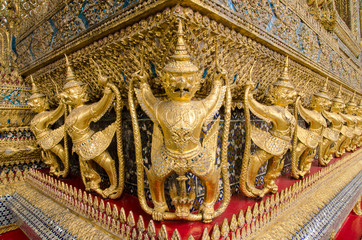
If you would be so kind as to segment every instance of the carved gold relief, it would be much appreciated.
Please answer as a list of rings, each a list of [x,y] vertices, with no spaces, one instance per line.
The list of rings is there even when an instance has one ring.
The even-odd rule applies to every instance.
[[[323,116],[322,117],[322,112],[331,104],[330,99],[327,93],[327,80],[324,86],[321,91],[317,93],[312,96],[312,105],[311,103],[312,111],[304,107],[303,106],[300,100],[301,97],[298,95],[295,106],[295,117],[297,117],[297,112],[309,125],[308,130],[296,125],[295,133],[293,139],[293,146],[291,174],[295,178],[303,177],[310,172],[311,165],[313,161],[316,154],[317,148],[323,141],[323,132],[327,127],[327,123]]]
[[[357,111],[357,105],[355,101],[355,93],[350,100],[345,106],[344,110],[344,114],[342,111],[338,114],[344,119],[345,123],[341,130],[342,134],[340,139],[339,139],[337,143],[338,151],[336,154],[337,157],[339,157],[347,151],[351,151],[356,149],[358,140],[360,135],[360,130],[357,125],[358,117],[354,115]]]
[[[30,127],[37,139],[37,143],[39,144],[42,149],[42,156],[44,163],[50,166],[50,174],[55,176],[64,178],[68,175],[69,171],[69,163],[67,143],[65,139],[65,148],[59,142],[64,138],[65,134],[64,125],[54,130],[50,130],[50,125],[54,124],[57,120],[63,116],[65,108],[64,103],[60,101],[59,106],[55,110],[49,111],[49,106],[48,101],[46,97],[43,93],[40,93],[31,76],[32,86],[32,94],[30,98],[28,104],[32,107],[33,111],[39,113],[31,120]],[[59,158],[63,165],[63,170],[61,170],[61,167],[58,162],[57,158]]]
[[[362,130],[360,127],[360,118],[358,115],[358,108],[357,103],[355,97],[355,92],[353,96],[346,108],[346,113],[350,115],[354,118],[355,125],[354,128],[352,127],[354,135],[352,139],[351,140],[350,146],[346,149],[349,151],[353,151],[356,150],[359,145],[359,141],[361,134]]]
[[[77,153],[79,157],[81,176],[84,184],[87,191],[94,191],[106,198],[110,198],[114,199],[119,197],[123,190],[123,177],[124,173],[121,134],[121,115],[120,117],[121,103],[120,94],[117,88],[111,83],[109,83],[107,78],[101,74],[100,68],[98,68],[98,82],[100,86],[104,86],[103,96],[98,102],[88,105],[84,104],[88,101],[87,89],[87,85],[77,79],[73,72],[66,55],[67,71],[66,82],[64,86],[62,95],[64,102],[72,108],[65,121],[65,129],[72,139],[73,145],[73,152]],[[89,126],[91,122],[97,122],[106,112],[111,107],[113,100],[115,94],[116,96],[116,103],[117,120],[102,131],[94,132]],[[116,131],[117,131],[117,152],[119,160],[119,170],[117,174],[115,162],[110,155],[107,150]],[[107,174],[111,185],[103,191],[100,187],[101,178],[95,168],[95,163],[102,167]]]
[[[156,220],[171,219],[201,220],[209,222],[224,211],[230,199],[230,190],[227,167],[227,142],[230,120],[231,94],[226,72],[219,66],[217,56],[215,62],[216,70],[213,75],[213,87],[209,95],[201,100],[194,100],[193,98],[201,83],[203,71],[193,64],[186,49],[181,20],[179,21],[175,51],[167,65],[163,68],[163,72],[158,74],[167,96],[167,100],[162,100],[154,96],[148,82],[150,77],[143,65],[143,60],[141,60],[141,69],[134,74],[135,82],[129,87],[129,102],[132,119],[136,150],[138,195],[142,208]],[[146,169],[147,177],[150,183],[150,187],[154,208],[150,208],[146,202],[144,191],[143,161],[141,149],[140,135],[133,100],[133,84],[135,84],[134,92],[141,107],[151,119],[154,124],[152,140],[151,159],[152,165],[150,169]],[[214,122],[201,144],[200,137],[202,126],[210,122],[225,100],[225,115],[220,169],[215,164],[216,148],[219,125],[219,119]],[[202,181],[205,187],[205,197],[198,214],[189,213],[195,197],[193,188],[187,194],[186,185],[188,171],[192,173]],[[176,208],[176,212],[169,212],[164,193],[164,182],[173,172],[178,175],[177,180],[180,191],[174,183],[170,193],[172,201]],[[224,197],[222,205],[216,210],[213,209],[219,193],[219,185],[220,171],[223,177]],[[223,79],[226,85],[221,84]],[[142,55],[141,59],[146,56]]]
[[[280,176],[284,163],[284,155],[291,146],[291,142],[296,121],[294,117],[288,110],[288,105],[293,103],[296,96],[296,92],[293,85],[290,81],[288,73],[288,58],[287,56],[283,73],[273,85],[270,94],[271,100],[274,105],[267,106],[260,103],[254,99],[250,89],[253,84],[250,77],[250,81],[246,83],[245,94],[244,110],[246,125],[246,139],[240,179],[240,189],[247,197],[263,197],[266,193],[270,192],[274,193],[278,191],[278,187],[275,183],[275,179]],[[268,122],[272,123],[272,128],[268,133],[251,125],[249,110],[260,118]],[[264,187],[258,190],[254,185],[259,168],[268,161],[268,165],[267,172],[264,178]],[[258,147],[254,153],[250,154],[250,143],[251,139]]]
[[[313,17],[321,23],[328,31],[332,31],[333,30],[336,23],[336,12],[335,1],[333,0],[308,0],[309,12]]]
[[[341,131],[343,126],[344,120],[338,113],[344,108],[344,103],[341,97],[341,87],[338,93],[335,98],[331,99],[332,104],[330,110],[331,111],[323,110],[322,114],[331,124],[330,128],[324,128],[322,134],[324,138],[320,145],[318,158],[319,162],[322,166],[326,166],[329,162],[329,161],[333,159],[333,154],[336,154],[338,146],[338,141],[341,137]],[[333,143],[335,146],[331,147]]]

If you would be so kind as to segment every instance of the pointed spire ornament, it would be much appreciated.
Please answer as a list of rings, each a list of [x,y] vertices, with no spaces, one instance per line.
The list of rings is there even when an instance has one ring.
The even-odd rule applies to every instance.
[[[107,202],[106,205],[106,212],[107,216],[111,216],[112,212],[111,206],[109,202]]]
[[[158,235],[158,239],[161,240],[168,240],[168,236],[167,232],[166,227],[163,223],[162,225],[160,231]]]
[[[184,39],[184,34],[181,19],[179,19],[178,24],[177,38],[177,42],[175,50],[174,55],[171,56],[172,61],[165,66],[163,70],[166,72],[171,73],[190,73],[197,72],[199,71],[198,67],[193,64],[190,60],[191,58],[187,51],[186,46]]]
[[[105,212],[105,205],[103,199],[101,199],[99,206],[99,210],[101,213]]]
[[[206,226],[203,231],[202,237],[201,240],[210,240],[209,231],[208,233],[208,229]]]
[[[180,234],[177,229],[175,229],[172,236],[171,235],[171,240],[181,240],[181,238]]]
[[[229,230],[229,226],[227,218],[224,218],[224,219],[221,226],[221,236],[222,234],[223,238],[226,238],[228,235],[230,228]]]
[[[43,97],[44,97],[46,96],[42,93],[40,91],[36,85],[32,76],[33,75],[30,75],[30,79],[32,84],[32,88],[31,92],[32,94],[29,98],[29,100],[32,99]]]
[[[120,211],[120,216],[119,217],[122,224],[126,223],[126,216],[124,208],[122,207]]]
[[[65,83],[63,87],[63,89],[65,89],[78,86],[83,86],[84,84],[83,82],[76,80],[76,77],[72,69],[68,59],[67,55],[65,55],[66,63],[66,76]]]
[[[328,78],[327,76],[325,83],[323,87],[318,93],[314,94],[315,96],[327,99],[328,100],[330,100],[330,97],[328,95],[328,87],[327,89],[328,82]]]
[[[245,214],[245,219],[247,224],[251,224],[250,223],[252,220],[252,214],[250,206],[249,207],[248,205],[247,210]]]
[[[253,211],[252,212],[253,218],[257,218],[257,217],[259,214],[259,207],[257,202],[256,202],[253,207]]]
[[[150,238],[154,238],[156,235],[156,230],[153,220],[150,220],[150,221],[147,228],[147,234],[148,234]]]
[[[337,102],[345,104],[344,103],[344,102],[342,98],[342,85],[340,85],[339,90],[337,94],[332,100],[333,102]]]
[[[114,219],[118,219],[119,217],[119,213],[118,208],[116,204],[113,204],[112,211],[112,218]]]
[[[188,235],[190,236],[186,239],[189,240],[195,240],[195,239],[192,235]]]
[[[235,232],[238,226],[238,224],[237,219],[235,214],[233,214],[230,222],[230,230],[234,232]]]
[[[279,86],[291,89],[295,89],[294,85],[292,84],[290,80],[288,70],[289,72],[289,60],[288,55],[285,60],[284,69],[281,76],[279,77],[277,81],[273,83],[273,86]]]
[[[357,106],[355,99],[356,93],[356,92],[355,90],[351,99],[347,105],[348,106],[355,106],[353,107]]]
[[[264,214],[265,209],[264,205],[264,201],[263,200],[260,202],[259,209],[259,214],[262,215]]]
[[[220,230],[218,224],[216,223],[213,228],[213,231],[211,236],[211,240],[216,240],[220,239],[221,233],[220,235]]]
[[[141,233],[145,231],[146,230],[145,227],[144,221],[142,215],[140,215],[137,223],[137,229],[139,233]]]
[[[135,222],[133,213],[134,212],[130,211],[128,216],[127,219],[127,223],[130,227],[134,227],[135,226]]]
[[[245,220],[243,210],[241,209],[238,216],[238,225],[239,227],[243,227],[245,223]]]

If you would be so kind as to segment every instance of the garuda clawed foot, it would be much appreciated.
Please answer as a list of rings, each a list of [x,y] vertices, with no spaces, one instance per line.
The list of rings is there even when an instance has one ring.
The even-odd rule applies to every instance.
[[[210,223],[212,221],[215,210],[214,209],[214,203],[206,203],[204,202],[200,207],[200,211],[202,214],[204,224],[205,223]]]

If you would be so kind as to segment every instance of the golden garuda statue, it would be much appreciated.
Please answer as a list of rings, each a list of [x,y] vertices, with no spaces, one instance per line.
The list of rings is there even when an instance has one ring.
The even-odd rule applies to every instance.
[[[98,81],[99,85],[104,86],[103,96],[99,101],[92,104],[84,104],[88,101],[87,86],[82,82],[77,80],[73,72],[66,55],[67,71],[66,82],[63,88],[63,97],[66,104],[70,106],[72,110],[65,120],[65,127],[73,142],[73,152],[77,153],[79,157],[80,171],[83,182],[87,191],[94,191],[103,197],[114,199],[119,197],[123,191],[124,181],[124,167],[121,136],[120,108],[121,110],[120,94],[117,88],[112,84],[108,82],[106,77],[101,75],[100,69],[98,68],[99,74]],[[112,105],[115,94],[117,101],[116,107],[117,120],[102,131],[94,132],[90,127],[90,122],[97,122],[106,112]],[[107,150],[116,131],[117,131],[117,152],[119,160],[119,170],[117,174],[115,162],[110,155]],[[94,163],[96,163],[105,170],[109,178],[110,186],[104,190],[100,188],[101,177],[96,171]]]
[[[361,132],[360,136],[359,134],[358,147],[360,147],[362,143],[362,135],[361,137],[362,133],[362,100],[361,98],[357,111],[357,126]]]
[[[61,177],[65,178],[69,172],[69,162],[66,138],[64,147],[60,144],[65,135],[64,125],[54,130],[50,130],[50,125],[54,124],[59,118],[63,116],[65,109],[64,102],[60,101],[59,105],[54,111],[48,111],[49,105],[47,97],[39,91],[33,80],[32,76],[30,76],[32,83],[32,94],[27,102],[32,108],[32,110],[38,113],[32,120],[30,124],[31,131],[36,135],[37,142],[42,149],[42,157],[45,164],[49,165],[50,169],[49,174],[57,177]],[[63,166],[59,165],[58,158],[59,158]]]
[[[359,122],[360,120],[358,116],[358,108],[357,104],[355,100],[355,92],[350,102],[347,104],[346,109],[346,113],[354,118],[354,123],[355,123],[354,127],[350,126],[353,130],[354,135],[349,146],[347,149],[348,151],[352,151],[356,150],[359,145],[359,141],[361,134],[361,129],[359,125]]]
[[[290,81],[288,73],[288,57],[287,57],[282,75],[278,79],[272,86],[270,93],[271,102],[274,104],[269,106],[261,104],[254,99],[250,89],[253,84],[251,80],[247,82],[245,87],[244,110],[246,125],[246,139],[240,179],[240,189],[247,197],[263,197],[266,193],[271,192],[275,193],[279,189],[274,180],[281,174],[284,163],[283,156],[291,147],[292,138],[296,122],[294,116],[288,111],[288,105],[294,103],[297,94],[292,83]],[[252,125],[250,121],[250,114],[249,110],[255,115],[267,122],[272,124],[272,129],[268,132],[262,130]],[[258,171],[268,160],[267,171],[264,180],[264,185],[262,189],[255,188],[255,181]],[[256,151],[250,154],[251,139],[258,147]]]
[[[345,121],[339,113],[344,109],[345,105],[342,99],[341,94],[341,87],[336,96],[331,100],[332,104],[330,110],[331,111],[323,110],[322,115],[330,122],[331,126],[328,128],[324,128],[323,133],[324,138],[322,143],[320,145],[318,160],[320,165],[325,166],[333,159],[333,154],[336,154],[338,141],[344,133],[343,129],[343,125]],[[335,146],[331,147],[333,143]]]
[[[291,173],[292,177],[296,178],[303,177],[310,172],[311,165],[313,161],[316,154],[318,145],[322,142],[323,138],[323,130],[327,127],[327,123],[325,119],[322,115],[322,111],[326,110],[329,105],[331,104],[329,96],[326,93],[326,84],[319,93],[318,92],[312,96],[312,110],[303,107],[298,95],[295,106],[295,118],[297,113],[310,125],[308,130],[296,125],[296,131],[293,138],[293,147],[291,167]]]
[[[354,146],[354,141],[356,137],[356,133],[358,134],[358,128],[356,132],[357,120],[356,116],[354,116],[357,106],[354,99],[355,97],[355,92],[351,99],[346,105],[345,109],[345,113],[340,112],[340,114],[343,118],[344,119],[346,124],[343,129],[345,133],[343,138],[341,140],[340,138],[339,147],[339,154],[337,154],[338,157],[345,153],[346,151],[350,151],[354,150],[356,146]]]
[[[142,208],[156,220],[186,219],[192,221],[200,221],[209,222],[224,211],[230,200],[230,187],[227,166],[227,148],[228,136],[231,113],[231,95],[225,72],[219,67],[216,60],[216,72],[213,79],[214,85],[209,95],[202,100],[193,100],[195,92],[199,89],[202,73],[191,61],[184,42],[184,36],[181,21],[179,21],[177,36],[177,43],[174,54],[171,58],[171,62],[163,68],[162,81],[167,97],[166,101],[154,96],[147,81],[149,75],[143,68],[134,74],[137,86],[133,89],[133,82],[129,89],[129,101],[134,133],[137,167],[138,195]],[[142,155],[141,140],[133,98],[134,92],[141,107],[154,123],[152,140],[151,159],[152,167],[146,171],[154,208],[149,207],[146,202],[144,190],[144,169]],[[203,124],[210,122],[223,103],[225,98],[226,91],[224,126],[220,169],[215,165],[219,124],[219,119],[214,122],[201,144],[200,137]],[[189,213],[195,198],[194,188],[187,194],[186,182],[188,179],[185,174],[189,172],[198,177],[203,183],[205,187],[205,195],[204,200],[197,214]],[[175,212],[169,212],[165,197],[164,186],[165,180],[174,173],[178,174],[177,181],[179,185],[179,194],[174,184],[170,192],[172,201],[176,209]],[[219,188],[220,170],[222,171],[224,192],[222,205],[214,211],[214,205],[218,198]],[[222,86],[222,77],[226,86]]]

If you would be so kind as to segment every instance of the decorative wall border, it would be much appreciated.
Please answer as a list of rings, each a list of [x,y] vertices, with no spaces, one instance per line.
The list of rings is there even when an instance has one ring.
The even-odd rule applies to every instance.
[[[202,1],[183,1],[181,5],[194,7],[197,6],[201,13],[203,13],[222,22],[227,26],[237,29],[244,34],[249,36],[264,44],[270,48],[291,56],[291,58],[324,76],[328,76],[334,81],[342,84],[346,87],[351,90],[361,89],[361,86],[357,84],[360,77],[360,70],[356,69],[339,51],[338,43],[330,37],[326,37],[328,40],[323,43],[335,53],[330,55],[337,60],[337,64],[341,64],[342,69],[346,68],[353,69],[355,77],[353,81],[357,81],[353,86],[335,72],[333,73],[327,68],[303,55],[300,51],[283,42],[280,38],[276,37],[257,26],[244,19],[234,11],[232,11],[225,6],[208,0]],[[44,56],[34,61],[29,65],[21,67],[21,72],[26,75],[31,73],[57,59],[61,57],[64,52],[72,52],[88,44],[93,41],[129,24],[142,18],[146,13],[151,14],[158,9],[174,5],[173,1],[159,1],[155,2],[149,1],[138,5],[134,9],[130,9],[123,14],[113,18],[105,23],[88,30],[83,33],[78,37],[65,45]],[[318,35],[321,41],[321,36],[328,35],[321,33],[325,31],[321,25],[313,22],[312,27],[318,27]],[[294,8],[299,9],[303,7],[299,4],[294,4]],[[307,25],[312,21],[311,19]]]
[[[355,191],[356,186],[359,187],[362,179],[360,171],[362,167],[362,149],[353,153],[309,176],[302,180],[296,182],[291,186],[273,195],[255,203],[253,207],[248,207],[246,211],[233,214],[231,219],[225,218],[220,226],[216,223],[211,230],[205,227],[201,240],[209,239],[213,240],[226,239],[263,239],[267,238],[284,239],[296,234],[304,234],[304,229],[300,230],[300,226],[307,223],[313,216],[319,219],[317,213],[323,214],[337,203],[346,207],[343,211],[349,211],[353,208],[353,204],[345,204],[351,202],[351,198],[339,198],[343,195],[350,194],[354,200],[356,195],[360,196],[360,191]],[[117,205],[112,205],[107,201],[100,200],[96,197],[72,186],[37,171],[30,170],[27,180],[32,186],[52,199],[64,205],[82,217],[90,219],[99,226],[122,239],[132,236],[136,239],[141,236],[146,236],[150,239],[157,237],[161,240],[168,240],[167,224],[165,221],[157,233],[153,221],[149,221],[147,231],[141,214],[136,224],[132,211],[127,216],[123,208],[119,211]],[[325,225],[319,226],[320,234],[328,235],[328,231],[332,230],[328,222],[334,220],[335,212],[325,215]],[[171,240],[181,240],[179,232],[175,228]],[[192,235],[187,240],[194,239]],[[329,229],[323,233],[323,229]]]

